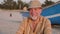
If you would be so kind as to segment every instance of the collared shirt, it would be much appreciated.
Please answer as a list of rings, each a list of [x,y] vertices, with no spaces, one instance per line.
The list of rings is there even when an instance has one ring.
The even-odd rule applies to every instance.
[[[41,16],[40,16],[39,20],[40,19],[35,29],[34,30],[33,32],[33,28],[32,30],[31,25],[32,19],[30,18],[24,19],[22,23],[20,25],[18,30],[16,34],[52,34],[51,23],[48,19]]]

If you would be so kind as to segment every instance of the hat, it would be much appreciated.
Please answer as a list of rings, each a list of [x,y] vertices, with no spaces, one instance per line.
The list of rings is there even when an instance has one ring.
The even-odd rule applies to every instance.
[[[41,3],[39,1],[35,0],[36,1],[30,1],[28,9],[33,8],[41,7]]]

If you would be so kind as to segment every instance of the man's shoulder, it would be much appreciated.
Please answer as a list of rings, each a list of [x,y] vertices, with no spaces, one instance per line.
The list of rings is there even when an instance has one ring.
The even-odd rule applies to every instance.
[[[49,22],[51,21],[47,18],[43,16],[39,16],[41,17],[43,21],[49,21]]]
[[[49,20],[49,19],[43,16],[40,16],[41,18],[45,20]]]

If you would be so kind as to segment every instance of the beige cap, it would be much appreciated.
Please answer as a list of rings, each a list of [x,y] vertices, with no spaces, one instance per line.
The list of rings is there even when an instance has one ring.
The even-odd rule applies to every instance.
[[[30,8],[34,8],[41,7],[41,3],[40,2],[35,0],[36,1],[30,1],[28,9]]]

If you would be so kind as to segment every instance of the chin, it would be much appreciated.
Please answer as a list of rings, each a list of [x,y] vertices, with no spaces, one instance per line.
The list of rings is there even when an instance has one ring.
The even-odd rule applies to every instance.
[[[30,17],[34,20],[36,20],[38,18],[36,17]]]

